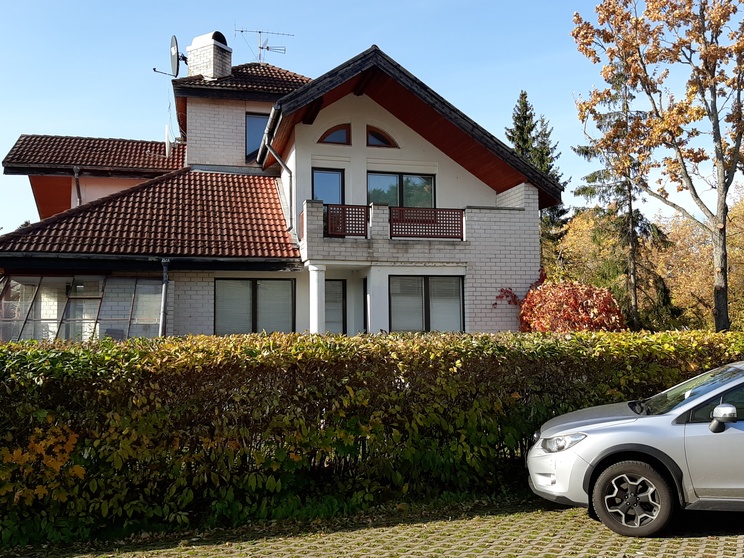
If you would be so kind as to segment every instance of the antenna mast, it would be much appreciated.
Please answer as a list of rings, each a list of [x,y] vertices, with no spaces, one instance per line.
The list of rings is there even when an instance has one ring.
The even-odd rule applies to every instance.
[[[256,33],[258,37],[258,53],[257,57],[259,63],[264,62],[264,51],[269,52],[273,52],[281,54],[286,54],[286,46],[269,46],[268,43],[269,39],[267,38],[262,41],[262,35],[271,35],[292,37],[295,35],[285,33],[257,30],[240,29],[236,28],[235,33],[240,32],[241,34],[248,33]]]

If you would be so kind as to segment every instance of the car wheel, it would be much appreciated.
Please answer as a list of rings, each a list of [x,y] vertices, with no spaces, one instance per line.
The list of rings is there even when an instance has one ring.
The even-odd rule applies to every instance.
[[[675,506],[675,501],[668,483],[650,464],[638,461],[625,461],[609,466],[599,475],[592,491],[592,501],[593,507],[602,523],[618,534],[629,536],[643,537],[652,535],[664,528],[670,519]]]

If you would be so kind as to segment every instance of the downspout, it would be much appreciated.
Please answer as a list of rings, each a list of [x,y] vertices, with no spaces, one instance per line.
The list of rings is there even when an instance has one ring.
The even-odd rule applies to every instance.
[[[79,179],[80,168],[78,166],[74,166],[73,168],[75,184],[76,191],[77,205],[78,206],[82,205],[81,197],[81,193]]]
[[[293,206],[293,191],[292,187],[293,183],[293,176],[291,171],[284,161],[280,157],[271,146],[269,143],[266,143],[267,150],[272,154],[283,169],[288,174],[289,190],[289,226],[287,230],[289,231],[293,230],[294,213]]]
[[[168,267],[170,259],[162,257],[161,262],[163,270],[162,280],[161,303],[159,326],[159,336],[164,337],[166,333],[166,314],[168,286],[169,279],[168,274]]]
[[[264,134],[261,146],[257,155],[257,159],[263,164],[264,157],[263,148],[264,146],[275,158],[282,168],[288,174],[289,196],[289,216],[288,231],[293,230],[294,217],[293,190],[293,177],[292,172],[287,165],[271,145],[271,140],[273,140],[273,133],[281,118],[281,109],[279,104],[272,107]],[[272,138],[268,138],[270,130],[272,134]]]

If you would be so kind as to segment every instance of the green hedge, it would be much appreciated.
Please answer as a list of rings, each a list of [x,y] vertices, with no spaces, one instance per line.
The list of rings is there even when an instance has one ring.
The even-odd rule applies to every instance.
[[[550,416],[588,405],[647,396],[709,367],[744,358],[744,334],[689,332],[661,334],[481,335],[389,335],[350,337],[291,334],[173,338],[87,344],[12,343],[0,346],[0,526],[3,545],[116,536],[142,529],[228,525],[255,518],[326,516],[367,508],[387,501],[432,496],[450,491],[501,491],[535,428]]]

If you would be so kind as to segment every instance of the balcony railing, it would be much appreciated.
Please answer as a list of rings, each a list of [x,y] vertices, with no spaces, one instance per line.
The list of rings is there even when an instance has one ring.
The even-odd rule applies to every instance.
[[[463,209],[457,209],[413,208],[405,207],[390,207],[390,230],[391,238],[426,238],[463,239]]]
[[[324,228],[325,236],[332,237],[346,237],[350,236],[367,237],[368,225],[368,207],[364,206],[328,204],[324,206],[324,218],[326,222]]]

